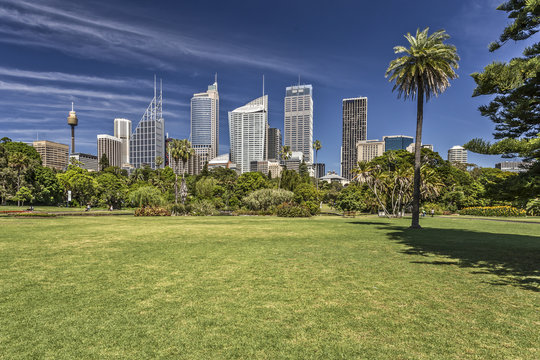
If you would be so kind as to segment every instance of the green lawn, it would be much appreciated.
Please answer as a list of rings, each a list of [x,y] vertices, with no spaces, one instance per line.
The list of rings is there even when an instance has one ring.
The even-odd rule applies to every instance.
[[[345,219],[333,216],[304,219],[284,219],[273,217],[180,217],[145,218],[123,217],[71,217],[32,219],[0,218],[0,358],[75,358],[268,359],[294,358],[333,359],[540,359],[540,224],[497,222],[434,217],[421,219],[423,231],[407,231],[408,219],[390,220],[368,217]]]

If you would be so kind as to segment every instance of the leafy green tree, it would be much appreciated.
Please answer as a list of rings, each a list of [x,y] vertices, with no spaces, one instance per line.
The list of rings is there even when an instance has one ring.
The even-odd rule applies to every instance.
[[[243,197],[247,195],[251,192],[268,187],[268,181],[265,176],[258,172],[248,172],[241,174],[236,182],[235,189],[235,193],[238,199],[242,199]]]
[[[293,170],[289,170],[285,168],[282,171],[280,179],[281,179],[281,183],[280,187],[287,190],[292,191],[296,188],[296,186],[302,182],[302,180],[300,176],[297,172]]]
[[[294,190],[294,201],[301,205],[304,202],[313,202],[318,203],[320,200],[320,196],[317,189],[311,184],[306,183],[302,183],[297,186]]]
[[[13,152],[8,154],[8,166],[12,168],[16,172],[17,176],[16,190],[17,194],[21,188],[22,176],[31,163],[31,158],[24,153],[25,152]],[[20,206],[20,200],[17,200],[18,206]]]
[[[362,190],[362,187],[355,184],[351,184],[340,192],[338,194],[335,201],[335,207],[342,211],[365,211],[368,207],[364,199],[366,198],[365,194]]]
[[[16,198],[18,202],[22,202],[22,206],[24,206],[24,202],[26,201],[31,202],[34,200],[34,196],[33,196],[31,191],[28,187],[24,186],[23,186],[17,191],[16,196]]]
[[[38,166],[34,169],[33,176],[33,181],[35,197],[35,202],[47,205],[55,205],[61,203],[62,201],[63,190],[54,171],[47,167]]]
[[[58,173],[57,177],[65,192],[71,191],[72,195],[72,199],[76,200],[80,204],[86,204],[91,202],[96,190],[96,184],[95,180],[86,169],[80,168],[69,164],[68,169],[65,173]]]
[[[536,42],[524,50],[523,57],[513,59],[506,63],[500,62],[494,62],[485,67],[483,73],[475,73],[471,74],[477,85],[472,96],[488,95],[492,97],[491,102],[487,105],[480,106],[479,110],[483,116],[489,117],[496,125],[494,135],[496,139],[511,138],[516,139],[521,137],[530,138],[536,138],[540,132],[540,120],[538,115],[540,111],[540,43]],[[507,12],[512,22],[506,26],[498,41],[491,43],[488,49],[492,52],[498,49],[509,40],[518,41],[529,38],[538,32],[540,25],[540,2],[536,0],[509,0],[498,6],[497,10]],[[481,150],[469,144],[468,148],[472,151]],[[500,153],[506,153],[505,149],[499,148]]]
[[[437,96],[445,91],[450,85],[450,79],[458,78],[455,71],[458,67],[459,58],[455,46],[443,43],[450,36],[443,30],[439,30],[428,36],[429,27],[422,31],[418,29],[415,37],[408,33],[405,37],[409,43],[410,47],[397,46],[393,48],[396,54],[405,52],[405,55],[394,60],[390,64],[386,72],[386,77],[395,82],[393,89],[398,91],[398,97],[417,99],[417,123],[416,127],[413,206],[413,214],[411,228],[421,228],[419,221],[419,215],[421,192],[421,143],[423,120],[424,95],[427,102],[433,95]]]
[[[106,154],[104,152],[101,157],[99,161],[99,166],[101,171],[103,171],[110,166],[110,163],[108,158]]]
[[[27,156],[30,160],[34,160],[41,165],[41,158],[39,154],[34,147],[24,143],[20,142],[13,142],[9,141],[2,144],[2,145],[8,153],[21,153]]]
[[[153,206],[157,206],[162,205],[163,201],[160,191],[156,188],[152,186],[147,186],[140,187],[133,191],[129,195],[129,199],[132,205],[138,207]]]
[[[125,183],[122,179],[115,175],[110,173],[104,173],[99,175],[96,179],[96,192],[100,203],[108,206],[106,207],[112,206],[115,208],[120,208],[125,201],[127,196],[128,189]]]
[[[196,191],[195,192],[197,196],[201,199],[211,199],[218,184],[217,180],[211,177],[205,177],[207,178],[202,178],[198,181],[197,182],[195,186]]]
[[[307,165],[303,160],[302,162],[299,166],[299,174],[303,182],[310,182],[309,170]]]

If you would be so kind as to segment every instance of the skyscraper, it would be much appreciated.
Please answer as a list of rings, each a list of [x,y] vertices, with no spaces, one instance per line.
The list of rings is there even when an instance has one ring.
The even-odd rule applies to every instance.
[[[280,153],[282,141],[281,133],[280,129],[276,128],[268,128],[268,143],[267,158],[270,160],[280,160]]]
[[[354,175],[350,172],[355,166],[358,158],[357,151],[357,143],[361,140],[366,140],[367,136],[367,97],[360,97],[356,98],[343,99],[342,103],[343,109],[343,127],[342,142],[341,165],[341,176],[351,181]]]
[[[461,146],[457,145],[452,147],[452,148],[448,150],[448,161],[452,162],[461,163],[467,163],[468,159],[467,158],[467,150]]]
[[[156,169],[155,158],[159,156],[165,160],[165,122],[162,113],[162,86],[160,86],[160,91],[157,95],[157,88],[154,80],[154,96],[131,137],[130,146],[130,160],[132,165],[136,168],[140,168],[144,165],[149,165],[152,169]]]
[[[132,131],[132,124],[130,120],[121,118],[114,118],[114,137],[119,138],[122,144],[121,147],[121,166],[123,166],[130,163],[130,139]]]
[[[305,162],[313,164],[313,150],[312,146],[313,140],[313,112],[312,85],[298,85],[292,86],[286,88],[286,94],[284,104],[284,133],[283,140],[285,146],[290,146],[291,151],[301,151]]]
[[[109,166],[122,167],[122,147],[123,143],[119,138],[106,134],[97,135],[98,165],[104,155],[108,158]],[[103,170],[100,167],[99,170]]]
[[[265,160],[266,146],[266,134],[268,123],[268,96],[264,95],[228,113],[229,121],[230,143],[231,161],[237,164],[237,169],[242,173],[250,171],[250,165],[251,161],[260,161]]]
[[[191,138],[192,146],[198,155],[201,162],[201,166],[218,155],[219,147],[219,99],[217,78],[213,85],[209,85],[207,92],[194,94],[191,100]]]
[[[383,136],[384,146],[384,151],[395,150],[406,150],[409,145],[413,143],[413,137],[401,135],[397,135],[393,136]]]

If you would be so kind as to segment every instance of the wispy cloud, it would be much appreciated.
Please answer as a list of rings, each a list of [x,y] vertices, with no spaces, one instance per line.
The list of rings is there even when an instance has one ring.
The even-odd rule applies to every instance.
[[[116,18],[104,17],[87,8],[80,9],[75,13],[60,8],[21,0],[1,0],[7,5],[0,8],[0,19],[4,22],[0,26],[0,42],[22,44],[27,46],[51,48],[62,52],[95,59],[127,63],[143,63],[151,66],[170,70],[175,69],[179,59],[201,60],[262,68],[282,73],[295,74],[302,73],[314,79],[328,79],[323,72],[318,71],[309,64],[304,64],[300,69],[290,57],[276,55],[256,48],[257,40],[253,39],[252,43],[233,43],[220,40],[216,41],[197,34],[193,35],[183,31],[182,33],[142,23],[132,24],[120,17]],[[68,45],[76,42],[76,46]]]

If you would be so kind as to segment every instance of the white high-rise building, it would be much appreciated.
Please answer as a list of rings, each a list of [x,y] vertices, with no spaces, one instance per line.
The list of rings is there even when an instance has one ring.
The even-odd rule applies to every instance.
[[[132,130],[132,125],[131,120],[126,119],[122,118],[114,118],[114,137],[119,138],[122,144],[121,147],[121,167],[130,163],[130,141]]]
[[[452,148],[448,150],[448,161],[452,162],[461,163],[467,163],[468,159],[467,152],[467,150],[461,146],[457,145],[452,147]]]
[[[155,160],[158,156],[165,160],[165,122],[162,113],[162,92],[161,87],[158,95],[156,85],[154,87],[154,96],[131,137],[130,146],[130,159],[131,165],[136,168],[140,168],[147,165],[154,169],[156,168]]]
[[[268,96],[265,95],[242,106],[228,113],[229,123],[231,161],[237,165],[237,169],[242,173],[250,171],[250,165],[252,161],[261,161],[266,160],[266,146],[268,122]]]
[[[101,160],[103,155],[106,155],[110,166],[121,167],[122,151],[122,142],[119,138],[106,134],[97,135],[98,165]],[[101,168],[98,170],[102,170]]]
[[[284,102],[284,129],[283,138],[285,146],[290,146],[291,151],[299,151],[303,153],[303,159],[305,163],[313,164],[313,112],[312,85],[299,85],[286,87],[286,94]]]
[[[219,99],[217,78],[213,85],[209,85],[207,92],[194,94],[191,100],[191,140],[192,146],[200,158],[201,163],[201,167],[210,160],[217,157],[219,149]]]

